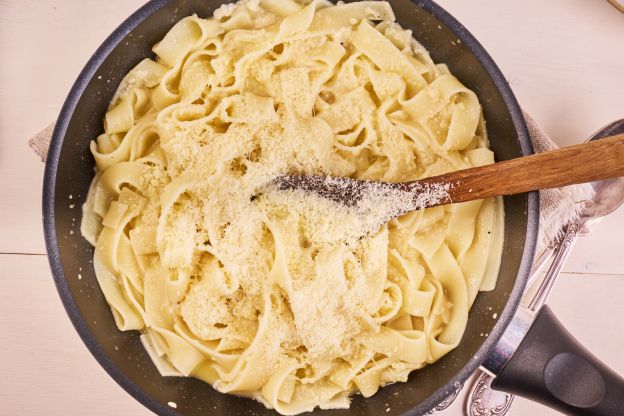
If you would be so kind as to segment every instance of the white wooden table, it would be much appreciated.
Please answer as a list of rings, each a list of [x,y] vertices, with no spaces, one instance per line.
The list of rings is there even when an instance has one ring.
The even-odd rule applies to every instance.
[[[54,288],[45,253],[41,221],[41,191],[43,165],[27,146],[26,139],[55,119],[68,90],[87,59],[104,39],[124,18],[141,5],[144,0],[0,0],[0,369],[0,415],[146,415],[151,414],[113,382],[90,355],[71,326]],[[591,133],[608,122],[624,116],[624,49],[624,15],[604,1],[594,0],[467,1],[463,0],[438,0],[442,5],[459,19],[483,44],[505,73],[524,108],[531,113],[559,145],[567,145],[583,141]],[[549,303],[562,321],[592,350],[620,373],[624,373],[624,358],[620,350],[624,344],[624,265],[621,248],[624,243],[624,208],[602,222],[591,235],[578,243]],[[547,415],[556,413],[518,398],[510,414],[517,415]],[[463,403],[456,402],[447,414],[460,415]]]

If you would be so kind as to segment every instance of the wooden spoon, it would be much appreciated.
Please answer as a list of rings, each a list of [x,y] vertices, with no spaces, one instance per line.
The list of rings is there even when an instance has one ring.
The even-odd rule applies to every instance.
[[[372,187],[384,190],[387,196],[409,193],[411,198],[400,198],[402,206],[392,210],[388,219],[417,209],[452,203],[469,201],[502,195],[509,195],[616,177],[624,176],[624,133],[595,141],[581,144],[488,165],[461,170],[412,182],[395,183],[364,181],[347,178],[329,178],[320,176],[300,175],[286,175],[275,178],[273,182],[279,189],[299,189],[312,192],[347,205],[354,205]],[[434,190],[435,197],[422,198],[423,192],[430,192]]]

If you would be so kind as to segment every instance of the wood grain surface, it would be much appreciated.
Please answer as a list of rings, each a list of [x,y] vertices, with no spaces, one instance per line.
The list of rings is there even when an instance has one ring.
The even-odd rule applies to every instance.
[[[66,95],[81,68],[97,47],[120,22],[142,4],[144,0],[0,0],[0,196],[0,328],[2,335],[0,346],[0,415],[147,415],[152,414],[128,395],[102,370],[79,339],[64,311],[54,287],[45,255],[41,222],[41,193],[43,165],[27,146],[26,140],[55,119]],[[482,43],[502,69],[522,105],[561,146],[580,143],[600,127],[624,115],[622,107],[624,55],[621,51],[621,41],[624,37],[624,16],[604,0],[528,0],[524,2],[485,0],[478,2],[459,0],[439,0],[440,4],[465,25]],[[620,373],[624,373],[624,358],[620,353],[624,338],[624,264],[619,253],[624,242],[624,208],[600,222],[591,235],[578,242],[549,302],[564,324],[593,351]],[[511,415],[554,415],[558,413],[522,399],[516,399]],[[462,415],[463,398],[459,398],[443,415]]]

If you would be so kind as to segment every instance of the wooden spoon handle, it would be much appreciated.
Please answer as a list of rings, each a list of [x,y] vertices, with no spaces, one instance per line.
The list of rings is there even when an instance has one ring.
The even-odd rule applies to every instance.
[[[419,183],[449,183],[453,186],[449,191],[449,199],[440,203],[470,201],[500,195],[509,195],[610,178],[624,176],[624,133],[599,140],[505,161],[489,165],[462,170],[420,180]]]

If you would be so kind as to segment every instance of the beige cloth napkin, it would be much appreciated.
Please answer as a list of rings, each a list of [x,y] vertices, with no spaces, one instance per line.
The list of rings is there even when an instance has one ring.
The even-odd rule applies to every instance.
[[[49,146],[52,135],[55,125],[55,123],[51,123],[45,128],[29,139],[28,143],[30,147],[40,158],[42,162],[46,161]]]
[[[562,236],[565,225],[578,218],[584,201],[591,199],[593,192],[592,188],[586,184],[581,184],[577,185],[569,186],[540,191],[540,229],[538,245],[535,257],[553,242],[558,240]],[[524,113],[524,115],[535,152],[538,153],[556,149],[557,146],[529,114]]]

